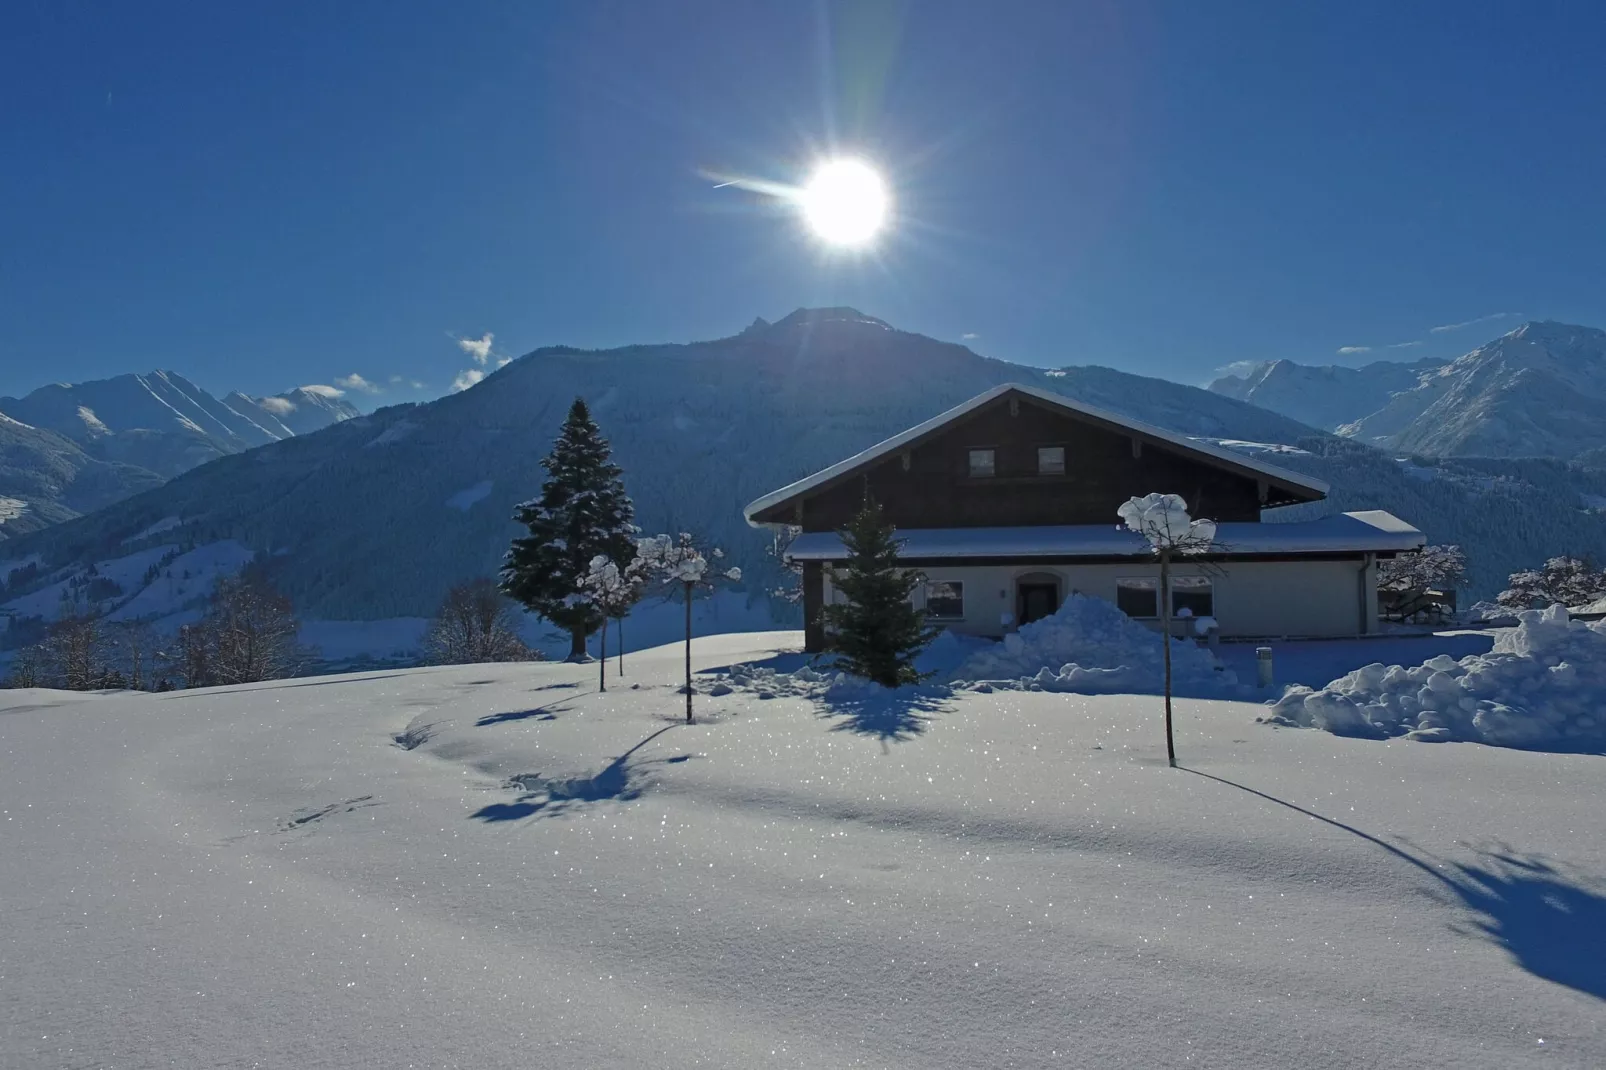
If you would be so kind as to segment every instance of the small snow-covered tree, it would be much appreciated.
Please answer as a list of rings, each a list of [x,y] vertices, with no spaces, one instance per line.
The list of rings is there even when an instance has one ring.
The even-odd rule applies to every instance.
[[[1465,556],[1458,545],[1433,545],[1414,552],[1408,552],[1378,562],[1378,584],[1381,589],[1398,591],[1417,592],[1454,588],[1465,575],[1467,564]]]
[[[1141,497],[1133,497],[1119,507],[1117,513],[1128,529],[1144,537],[1159,561],[1160,571],[1158,604],[1161,618],[1164,658],[1164,698],[1166,742],[1169,766],[1176,767],[1176,760],[1173,740],[1170,587],[1170,565],[1175,556],[1204,554],[1212,548],[1216,533],[1216,521],[1207,519],[1194,520],[1189,516],[1185,500],[1180,495],[1152,493]]]
[[[683,598],[685,606],[685,669],[686,723],[693,721],[693,696],[691,662],[692,616],[693,600],[698,589],[712,590],[720,578],[734,583],[741,581],[741,569],[733,567],[721,571],[710,564],[710,559],[717,561],[724,557],[722,549],[714,548],[705,553],[691,534],[682,532],[676,539],[664,534],[640,540],[638,544],[638,556],[643,563],[644,575],[672,596],[677,593]]]
[[[513,605],[499,590],[492,580],[483,577],[454,585],[449,589],[425,635],[424,651],[433,664],[466,664],[531,660],[535,656],[519,635]]]
[[[837,667],[888,688],[918,682],[922,677],[913,662],[940,631],[926,623],[925,612],[914,607],[910,596],[925,580],[924,574],[900,564],[894,526],[885,522],[879,504],[869,498],[840,535],[847,552],[846,560],[831,573],[832,585],[846,597],[846,602],[825,606],[824,620],[833,627]]]
[[[584,594],[581,585],[593,559],[601,554],[615,561],[630,561],[634,546],[633,508],[620,479],[622,470],[610,460],[610,446],[591,417],[583,399],[577,397],[550,454],[540,462],[548,473],[539,498],[519,505],[514,518],[528,528],[530,535],[513,540],[502,570],[502,590],[536,614],[571,633],[570,661],[584,661],[586,638],[604,624],[606,618]]]
[[[1507,589],[1498,595],[1496,600],[1500,605],[1514,609],[1543,608],[1553,604],[1568,606],[1586,605],[1606,595],[1606,570],[1600,569],[1588,558],[1559,556],[1550,558],[1540,570],[1524,570],[1510,575]]]
[[[603,554],[593,558],[580,582],[576,598],[587,601],[602,618],[603,623],[599,631],[599,690],[606,691],[606,651],[607,621],[621,621],[641,596],[643,584],[642,572],[644,565],[638,552],[624,568]],[[621,625],[620,647],[621,667],[622,672],[622,629]]]

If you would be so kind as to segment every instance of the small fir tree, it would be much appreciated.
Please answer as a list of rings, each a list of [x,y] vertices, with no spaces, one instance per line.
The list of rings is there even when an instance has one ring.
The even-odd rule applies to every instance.
[[[869,498],[840,536],[849,553],[843,567],[832,574],[833,586],[847,597],[847,602],[824,607],[824,621],[835,630],[836,667],[889,688],[920,681],[924,677],[914,668],[914,661],[941,630],[926,623],[924,611],[914,608],[910,595],[926,580],[923,573],[900,566],[894,526],[884,522],[880,506]]]
[[[548,472],[540,498],[518,506],[514,518],[528,528],[530,535],[513,540],[501,572],[501,590],[533,612],[571,635],[570,661],[586,660],[586,640],[606,619],[602,611],[583,594],[582,582],[599,554],[618,562],[632,561],[635,551],[632,505],[620,481],[621,469],[610,461],[610,449],[590,415],[584,400],[577,397],[550,454],[540,462]]]

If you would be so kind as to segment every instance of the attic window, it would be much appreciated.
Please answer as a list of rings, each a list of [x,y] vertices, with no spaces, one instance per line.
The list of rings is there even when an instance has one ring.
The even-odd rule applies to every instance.
[[[1047,446],[1038,448],[1037,452],[1038,474],[1043,475],[1061,475],[1065,473],[1065,450],[1063,446]]]
[[[970,476],[974,478],[985,478],[992,477],[996,474],[995,459],[995,451],[989,447],[985,449],[971,449],[968,453],[968,471]]]

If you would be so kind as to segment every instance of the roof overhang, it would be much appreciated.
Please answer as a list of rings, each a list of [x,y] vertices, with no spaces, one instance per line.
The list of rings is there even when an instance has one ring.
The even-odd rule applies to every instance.
[[[1078,525],[983,528],[908,529],[896,531],[900,559],[913,561],[964,558],[1010,559],[1130,557],[1150,557],[1150,547],[1142,537],[1117,525]],[[1385,511],[1343,513],[1311,521],[1279,523],[1221,522],[1208,556],[1214,559],[1270,555],[1395,553],[1420,549],[1426,542],[1423,532]],[[836,561],[847,557],[837,532],[815,532],[798,535],[785,554],[792,561]]]
[[[744,517],[751,526],[785,522],[776,517],[760,518],[762,514],[840,483],[862,469],[886,457],[914,447],[960,419],[1013,392],[1053,409],[1175,451],[1210,459],[1221,467],[1264,482],[1289,494],[1297,502],[1322,500],[1331,489],[1325,481],[1277,466],[1209,442],[1202,441],[1138,421],[1034,386],[1008,383],[993,388],[949,410],[813,474],[756,499],[744,509]]]

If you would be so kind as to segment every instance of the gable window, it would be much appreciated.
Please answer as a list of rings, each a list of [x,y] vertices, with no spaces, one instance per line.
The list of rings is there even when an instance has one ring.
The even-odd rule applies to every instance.
[[[1117,580],[1117,606],[1130,617],[1142,619],[1150,619],[1159,617],[1158,588],[1158,580],[1154,578],[1128,578]]]
[[[968,455],[968,472],[971,477],[985,478],[994,476],[996,472],[995,461],[995,451],[989,447],[985,449],[970,449]]]
[[[926,616],[933,620],[959,620],[964,618],[963,585],[962,581],[928,581],[925,586]]]
[[[1172,590],[1171,595],[1173,616],[1180,616],[1185,609],[1193,617],[1214,617],[1213,602],[1213,587],[1209,577],[1189,576],[1172,577]]]
[[[1038,474],[1043,475],[1061,475],[1065,473],[1065,451],[1063,446],[1047,446],[1037,448],[1037,458]]]

